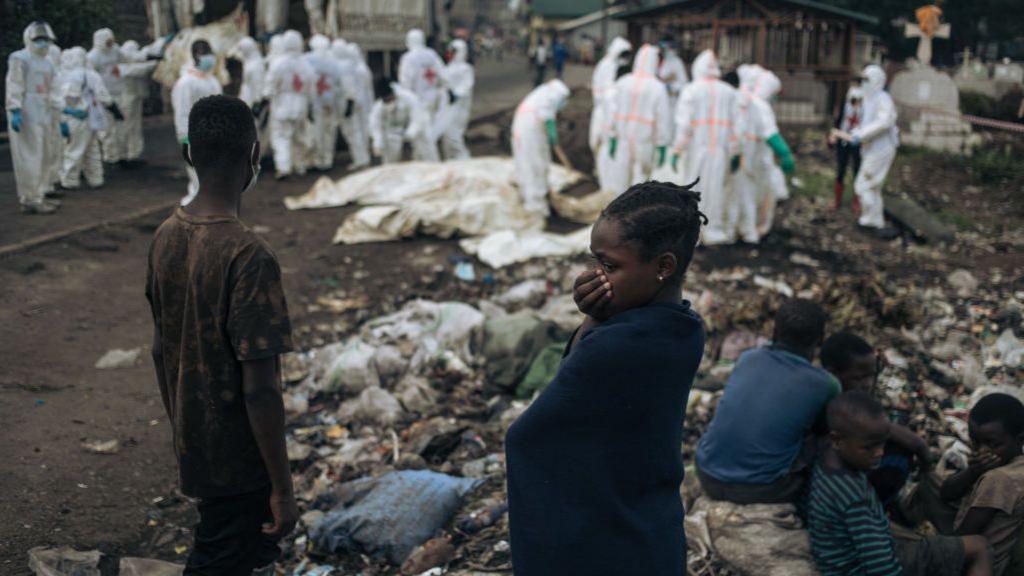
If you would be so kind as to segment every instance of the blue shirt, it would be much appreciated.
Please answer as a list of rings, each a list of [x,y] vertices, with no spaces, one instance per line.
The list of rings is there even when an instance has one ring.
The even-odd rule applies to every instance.
[[[704,473],[722,482],[749,484],[770,484],[785,474],[800,451],[804,439],[831,399],[840,394],[839,382],[826,371],[813,365],[802,357],[779,349],[761,348],[744,352],[731,374],[708,430],[700,440],[696,455],[697,464]]]

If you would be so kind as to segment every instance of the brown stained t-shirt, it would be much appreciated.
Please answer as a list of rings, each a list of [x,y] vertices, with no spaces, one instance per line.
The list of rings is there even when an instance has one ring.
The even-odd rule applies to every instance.
[[[178,458],[182,493],[198,497],[215,497],[251,492],[269,484],[269,477],[249,424],[242,386],[242,362],[272,357],[292,349],[291,329],[277,260],[267,244],[236,218],[192,216],[179,207],[157,230],[150,250],[146,294],[150,302],[162,352],[163,368],[162,398],[173,428],[174,444]]]
[[[995,516],[981,535],[986,537],[993,549],[993,576],[1001,576],[1010,562],[1011,556],[1018,539],[1024,537],[1024,454],[1015,458],[1005,465],[988,471],[978,480],[969,496],[962,501],[954,526],[958,530],[970,508],[988,508],[997,510]]]

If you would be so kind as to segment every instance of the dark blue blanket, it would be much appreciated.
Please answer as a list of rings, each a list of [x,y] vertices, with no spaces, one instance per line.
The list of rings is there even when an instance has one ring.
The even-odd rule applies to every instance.
[[[516,576],[568,575],[607,576],[684,576],[686,545],[679,488],[683,478],[681,450],[684,414],[690,387],[704,351],[704,333],[701,319],[687,304],[658,303],[624,312],[587,332],[565,358],[554,380],[509,430],[506,440],[510,525],[513,567]]]

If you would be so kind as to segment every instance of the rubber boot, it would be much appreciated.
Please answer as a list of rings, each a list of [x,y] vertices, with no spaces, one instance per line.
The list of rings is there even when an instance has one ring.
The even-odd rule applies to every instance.
[[[844,191],[844,183],[837,179],[834,183],[834,201],[831,210],[836,211],[841,207]]]

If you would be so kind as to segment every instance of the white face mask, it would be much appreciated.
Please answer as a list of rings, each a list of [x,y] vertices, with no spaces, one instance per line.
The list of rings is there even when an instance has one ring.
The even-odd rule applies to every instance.
[[[257,182],[261,170],[261,166],[258,157],[256,162],[251,165],[252,173],[252,177],[242,190],[242,194],[245,194],[253,189]],[[255,152],[258,141],[255,141],[250,154],[250,159]]]

